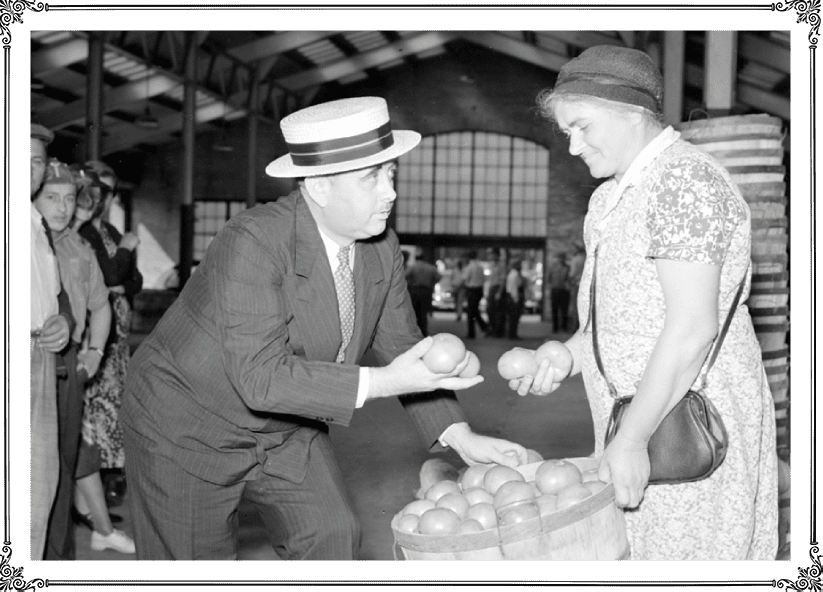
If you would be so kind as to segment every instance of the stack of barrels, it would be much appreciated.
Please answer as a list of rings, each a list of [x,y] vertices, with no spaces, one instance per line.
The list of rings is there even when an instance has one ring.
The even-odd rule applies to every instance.
[[[678,125],[682,137],[714,157],[727,168],[749,206],[752,218],[752,279],[751,292],[747,302],[759,342],[774,401],[777,424],[777,444],[782,470],[789,459],[790,404],[789,389],[789,272],[789,228],[787,212],[787,189],[785,177],[782,119],[764,114],[703,119]],[[781,517],[788,514],[788,490],[786,486],[786,498],[781,497]]]

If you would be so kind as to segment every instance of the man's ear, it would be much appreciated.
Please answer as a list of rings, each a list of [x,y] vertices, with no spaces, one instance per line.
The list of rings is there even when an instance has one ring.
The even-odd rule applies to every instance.
[[[306,177],[303,182],[304,188],[307,195],[317,206],[324,208],[327,206],[330,192],[330,182],[328,178],[324,176]]]

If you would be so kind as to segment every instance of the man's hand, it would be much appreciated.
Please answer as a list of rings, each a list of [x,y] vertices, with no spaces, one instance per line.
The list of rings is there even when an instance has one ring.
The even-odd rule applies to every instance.
[[[555,380],[555,375],[559,374],[551,363],[548,358],[544,358],[538,366],[538,369],[534,376],[527,375],[519,379],[513,379],[509,381],[508,385],[511,390],[515,391],[521,396],[525,396],[530,393],[539,396],[544,396],[553,392],[562,384],[562,380],[558,381]]]
[[[63,315],[58,314],[50,317],[45,321],[38,340],[38,345],[43,349],[49,352],[56,353],[63,350],[67,344],[70,336],[68,319]]]
[[[600,462],[598,473],[599,480],[605,482],[613,482],[617,507],[624,508],[634,508],[639,505],[643,497],[649,479],[650,469],[647,443],[633,440],[621,435],[619,431],[606,448]]]
[[[429,370],[422,360],[422,356],[433,346],[433,337],[426,337],[407,351],[396,357],[388,366],[380,368],[370,368],[370,385],[368,399],[388,397],[417,392],[429,392],[437,389],[458,390],[466,389],[483,382],[483,377],[462,378],[458,375],[465,369],[469,362],[468,352],[454,370],[449,373],[435,373]]]
[[[77,371],[80,372],[84,367],[87,371],[88,379],[92,378],[98,370],[102,359],[101,354],[96,350],[88,350],[83,352],[78,353],[78,358]]]
[[[481,435],[472,432],[467,423],[458,423],[450,427],[444,434],[442,438],[447,445],[455,450],[468,465],[493,463],[513,467],[528,463],[528,454],[525,448],[518,444],[504,440]]]

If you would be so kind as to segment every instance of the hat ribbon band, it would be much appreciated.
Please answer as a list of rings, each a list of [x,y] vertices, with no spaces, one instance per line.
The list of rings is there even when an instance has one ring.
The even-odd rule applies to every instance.
[[[655,105],[659,104],[658,98],[651,92],[648,89],[628,83],[623,79],[602,74],[600,75],[594,75],[587,73],[580,73],[576,74],[567,74],[556,86],[571,82],[588,82],[596,84],[615,86],[619,86],[644,94],[653,100]]]
[[[298,166],[315,166],[329,164],[336,164],[375,155],[392,146],[394,142],[390,122],[375,130],[348,138],[313,143],[295,144],[288,144],[293,163]]]

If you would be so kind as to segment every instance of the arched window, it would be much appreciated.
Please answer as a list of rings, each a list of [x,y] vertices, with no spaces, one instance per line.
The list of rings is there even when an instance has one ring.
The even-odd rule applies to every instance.
[[[469,236],[520,237],[545,238],[548,197],[549,152],[547,148],[526,139],[496,133],[468,131],[439,134],[423,138],[420,146],[400,158],[397,182],[396,229],[399,234],[452,234]]]

